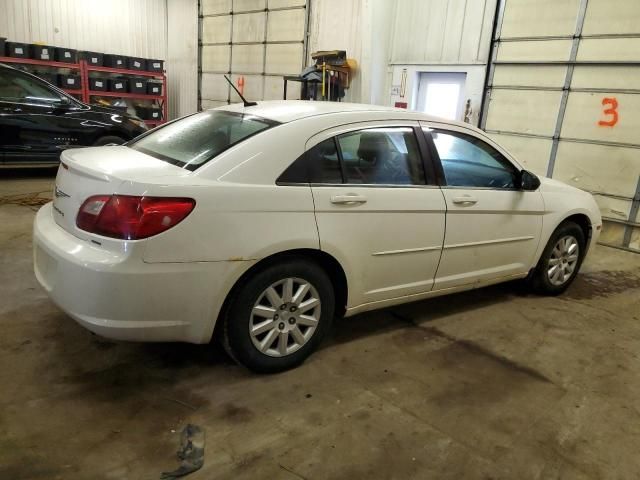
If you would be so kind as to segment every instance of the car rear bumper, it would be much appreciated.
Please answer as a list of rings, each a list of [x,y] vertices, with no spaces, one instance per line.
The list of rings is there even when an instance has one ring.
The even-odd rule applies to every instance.
[[[231,262],[145,263],[139,247],[121,252],[109,251],[72,235],[58,225],[52,215],[52,204],[47,204],[39,210],[35,218],[33,239],[35,275],[54,303],[85,328],[104,337],[120,340],[141,341],[181,341],[193,343],[205,343],[210,340],[218,313],[228,289],[228,284],[238,266]]]

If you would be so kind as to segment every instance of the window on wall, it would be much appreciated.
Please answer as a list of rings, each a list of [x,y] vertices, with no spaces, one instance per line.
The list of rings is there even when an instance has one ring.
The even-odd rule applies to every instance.
[[[507,189],[515,189],[518,184],[518,171],[515,166],[495,149],[488,144],[473,136],[451,131],[433,130],[431,134],[440,158],[447,186]]]

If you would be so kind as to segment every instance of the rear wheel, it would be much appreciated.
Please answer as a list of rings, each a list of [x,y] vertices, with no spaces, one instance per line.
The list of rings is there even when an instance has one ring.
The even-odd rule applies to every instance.
[[[234,294],[224,317],[223,342],[226,350],[237,362],[256,372],[267,373],[282,371],[299,365],[315,350],[329,329],[334,315],[334,293],[332,285],[325,271],[315,263],[302,259],[290,259],[259,271],[248,278]]]
[[[95,142],[94,142],[93,146],[105,146],[111,144],[121,145],[122,144],[126,142],[126,140],[120,137],[116,136],[105,136],[100,138]]]
[[[531,279],[534,290],[541,294],[556,295],[565,291],[576,276],[584,258],[586,243],[584,233],[578,225],[572,222],[566,222],[558,227],[551,237],[543,253]]]

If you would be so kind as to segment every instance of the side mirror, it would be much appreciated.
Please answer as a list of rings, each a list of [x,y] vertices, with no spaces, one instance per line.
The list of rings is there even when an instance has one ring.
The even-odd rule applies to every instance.
[[[538,177],[533,173],[526,170],[522,170],[520,176],[520,186],[522,190],[529,191],[535,191],[540,187],[541,183]]]
[[[65,111],[63,110],[68,110],[72,105],[72,104],[69,98],[65,97],[60,97],[59,99],[52,102],[53,105],[56,110]]]

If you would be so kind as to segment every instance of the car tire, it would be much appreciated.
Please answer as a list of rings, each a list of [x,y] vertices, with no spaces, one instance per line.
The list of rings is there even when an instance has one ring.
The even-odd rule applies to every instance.
[[[127,140],[117,136],[105,136],[100,138],[95,142],[94,142],[93,146],[105,146],[111,144],[115,144],[120,145],[126,142]]]
[[[574,280],[580,268],[586,252],[586,239],[583,231],[576,223],[568,221],[562,224],[553,232],[530,279],[533,290],[537,293],[545,295],[558,295],[564,292]]]
[[[222,342],[229,355],[238,363],[257,373],[275,373],[293,368],[301,364],[318,346],[329,330],[334,316],[335,298],[332,284],[325,270],[314,262],[301,258],[292,258],[266,267],[252,274],[232,294],[223,318]]]

